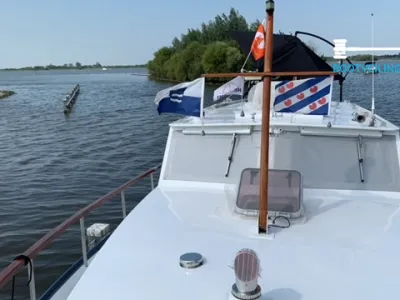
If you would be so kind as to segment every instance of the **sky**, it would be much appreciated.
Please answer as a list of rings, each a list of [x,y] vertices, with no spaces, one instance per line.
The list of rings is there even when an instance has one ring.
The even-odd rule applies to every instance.
[[[0,68],[6,68],[39,65],[72,63],[93,64],[97,62],[106,65],[131,64],[142,64],[150,60],[156,50],[163,46],[169,45],[174,37],[186,32],[188,28],[198,28],[202,23],[213,19],[217,14],[228,13],[231,7],[237,9],[250,22],[256,19],[265,19],[265,0],[204,0],[200,1],[190,0],[111,0],[3,0],[1,4],[0,27]],[[319,35],[329,40],[344,38],[348,40],[347,46],[371,47],[371,13],[374,13],[375,46],[388,47],[400,46],[400,32],[395,29],[400,23],[397,12],[400,7],[399,0],[389,0],[374,2],[370,0],[302,0],[275,0],[275,18],[274,31],[293,32],[297,30],[309,32]],[[322,42],[305,36],[304,41],[312,41],[320,51],[329,56],[333,56],[333,50]]]

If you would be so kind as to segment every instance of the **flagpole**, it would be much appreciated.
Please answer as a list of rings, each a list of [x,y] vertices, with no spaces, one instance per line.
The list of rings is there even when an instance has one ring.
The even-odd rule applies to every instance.
[[[242,74],[244,72],[244,68],[252,52],[251,48],[250,50],[242,67],[240,71]]]
[[[202,135],[204,136],[205,134],[204,129],[204,125],[203,121],[204,117],[204,106],[205,88],[205,79],[203,76],[202,81],[202,91],[201,95],[200,112],[201,125],[202,131]]]
[[[268,234],[268,198],[269,154],[270,105],[271,101],[271,76],[264,76],[263,83],[263,93],[262,116],[261,148],[260,175],[260,186],[259,219],[258,230],[259,234]],[[264,59],[264,72],[272,72],[273,39],[274,8],[274,0],[267,0],[266,3],[267,23],[264,41],[265,46]]]
[[[373,126],[375,115],[375,103],[374,94],[375,90],[374,81],[375,70],[374,59],[374,53],[372,50],[372,64],[374,67],[372,74],[372,98],[371,109],[372,119],[371,126]],[[371,37],[372,49],[374,46],[374,15],[372,12],[371,17]]]

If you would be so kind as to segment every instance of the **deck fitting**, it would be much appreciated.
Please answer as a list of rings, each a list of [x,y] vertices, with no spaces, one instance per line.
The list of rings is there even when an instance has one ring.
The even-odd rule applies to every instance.
[[[180,256],[180,266],[184,268],[193,269],[191,268],[196,268],[202,265],[204,260],[201,254],[193,252],[189,253],[186,253]]]

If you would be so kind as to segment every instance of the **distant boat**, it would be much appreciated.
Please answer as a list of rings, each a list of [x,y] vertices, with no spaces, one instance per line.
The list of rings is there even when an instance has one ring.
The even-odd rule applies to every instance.
[[[364,74],[375,74],[379,73],[379,71],[376,67],[375,62],[367,62],[365,63]]]
[[[105,71],[108,69],[104,67],[103,66],[102,70]]]

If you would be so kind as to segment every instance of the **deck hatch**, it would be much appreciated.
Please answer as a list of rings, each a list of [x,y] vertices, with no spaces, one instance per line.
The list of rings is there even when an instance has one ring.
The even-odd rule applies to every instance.
[[[290,217],[295,217],[300,214],[302,199],[302,180],[301,175],[298,171],[292,170],[279,170],[271,169],[269,172],[269,207],[268,211],[271,213],[283,213]],[[258,215],[259,206],[260,168],[247,168],[242,171],[237,197],[236,206],[236,212],[247,215]]]

